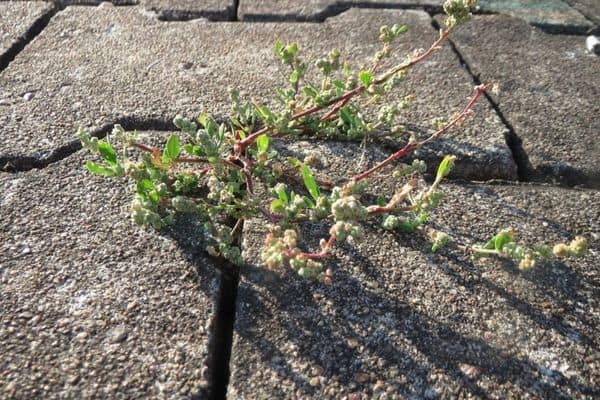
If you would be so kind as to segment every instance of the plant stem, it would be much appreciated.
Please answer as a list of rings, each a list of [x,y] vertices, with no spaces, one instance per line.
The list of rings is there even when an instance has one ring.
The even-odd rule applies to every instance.
[[[426,139],[420,142],[410,141],[402,148],[378,164],[368,170],[356,175],[351,181],[357,182],[368,177],[373,173],[379,170],[394,161],[409,154],[424,145],[436,139],[462,120],[468,115],[470,114],[473,107],[478,99],[486,90],[488,86],[480,85],[475,88],[475,92],[468,103],[461,112],[457,115],[445,126],[432,134]]]

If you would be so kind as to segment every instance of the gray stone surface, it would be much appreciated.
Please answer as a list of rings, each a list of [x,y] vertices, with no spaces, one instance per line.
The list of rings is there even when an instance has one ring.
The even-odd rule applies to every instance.
[[[437,0],[320,0],[265,0],[261,1],[245,0],[239,0],[238,18],[242,20],[270,20],[274,19],[305,20],[322,20],[350,7],[368,7],[395,8],[404,7],[408,8],[431,7],[440,8],[443,1]]]
[[[14,174],[0,173],[0,253],[0,393],[0,399],[68,398],[190,398],[194,393],[205,399],[210,372],[206,369],[209,329],[218,285],[214,267],[198,254],[202,254],[194,243],[136,227],[128,216],[132,189],[122,182],[93,177],[83,169],[83,162],[88,154],[78,154],[44,169]]]
[[[287,0],[283,1],[277,0],[260,1],[240,0],[238,15],[241,20],[281,19],[300,20],[322,20],[350,7],[373,8],[422,8],[438,12],[442,11],[443,0],[368,0],[362,1],[356,0]],[[590,28],[592,24],[575,8],[570,7],[565,1],[557,0],[517,0],[480,0],[478,11],[493,12],[515,16],[523,19],[532,24],[555,30],[564,30],[582,32]]]
[[[479,0],[481,10],[489,12],[495,12],[523,19],[529,23],[554,31],[563,32],[572,32],[583,33],[593,25],[577,9],[570,7],[567,2],[558,0]]]
[[[577,233],[586,235],[591,242],[590,255],[574,261],[545,263],[532,270],[522,273],[510,262],[493,261],[475,265],[461,251],[446,249],[431,255],[428,242],[417,235],[391,234],[372,224],[366,225],[366,239],[359,244],[340,244],[329,264],[334,270],[333,286],[314,285],[288,273],[281,276],[254,264],[258,260],[266,223],[253,220],[245,225],[245,254],[253,262],[243,270],[238,302],[229,397],[238,399],[297,398],[342,398],[365,399],[424,398],[591,398],[597,393],[600,376],[597,327],[600,322],[598,288],[600,196],[597,191],[580,191],[541,186],[511,185],[445,185],[447,200],[433,215],[434,226],[454,232],[456,237],[472,243],[482,243],[499,229],[512,225],[527,243],[565,241]],[[342,165],[354,170],[355,161],[347,156],[332,157],[327,168],[338,174],[345,172]],[[312,226],[308,240],[312,246],[327,229]],[[337,154],[339,145],[332,145],[331,154]]]
[[[332,48],[339,48],[357,67],[377,51],[378,25],[402,22],[412,27],[398,46],[399,60],[416,47],[428,47],[438,34],[431,28],[429,16],[423,12],[395,10],[351,10],[322,24],[253,23],[159,22],[131,7],[98,9],[71,7],[58,14],[44,32],[14,60],[1,77],[5,90],[5,102],[11,104],[0,109],[0,120],[4,125],[4,142],[0,154],[47,155],[49,151],[72,141],[78,125],[94,129],[133,115],[139,119],[163,117],[169,119],[179,113],[194,116],[203,109],[224,119],[230,109],[226,87],[236,87],[250,97],[267,101],[285,79],[272,55],[272,43],[278,38],[287,41],[296,40],[313,58],[325,54]],[[472,81],[447,45],[415,69],[398,96],[414,94],[416,98],[405,118],[419,129],[431,130],[430,121],[436,117],[448,117],[464,107],[473,89]],[[464,176],[475,179],[497,178],[512,179],[516,178],[516,169],[504,139],[505,127],[484,100],[476,106],[476,114],[461,128],[452,132],[440,146],[434,146],[422,157],[436,159],[449,152],[456,153],[461,159],[470,158],[470,167]],[[28,102],[21,95],[28,92],[34,93]],[[363,24],[374,28],[365,32]]]
[[[34,23],[53,8],[52,4],[40,1],[27,1],[25,2],[0,2],[0,59],[17,41],[21,40]],[[2,97],[2,93],[0,90],[0,100]]]
[[[554,179],[567,184],[585,183],[596,187],[600,186],[600,169],[597,162],[600,151],[600,104],[597,100],[600,96],[600,86],[593,83],[597,81],[600,64],[597,56],[586,52],[584,37],[545,34],[516,19],[500,16],[479,16],[470,23],[459,28],[453,37],[453,41],[473,72],[484,82],[497,82],[500,87],[500,94],[494,98],[504,116],[513,127],[516,133],[523,141],[523,147],[528,155],[531,165],[530,172],[536,179],[550,180]],[[486,38],[483,46],[481,38]]]
[[[204,0],[200,1],[196,0],[141,0],[139,4],[150,10],[156,11],[161,19],[173,20],[177,20],[197,18],[207,18],[213,20],[233,20],[235,16],[234,4],[233,0]]]
[[[596,24],[600,24],[600,3],[596,0],[566,0],[571,6],[577,10],[583,15]]]

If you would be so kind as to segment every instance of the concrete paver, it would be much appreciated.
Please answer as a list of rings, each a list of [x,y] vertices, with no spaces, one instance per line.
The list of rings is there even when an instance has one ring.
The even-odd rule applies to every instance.
[[[501,111],[523,142],[523,147],[531,162],[530,175],[541,180],[555,179],[566,184],[585,183],[596,187],[600,186],[600,171],[597,161],[600,150],[600,104],[597,100],[600,96],[600,87],[592,83],[596,81],[600,64],[597,56],[586,51],[584,37],[563,35],[552,35],[541,32],[516,19],[502,16],[479,16],[470,23],[458,29],[453,41],[473,72],[484,82],[497,82],[500,86],[500,94],[495,99]]]
[[[304,1],[294,0],[269,0],[263,1],[239,0],[238,19],[243,20],[285,19],[296,20],[322,20],[335,14],[342,10],[352,7],[382,7],[386,8],[403,7],[435,7],[439,8],[442,3],[438,0],[365,0],[361,1],[355,0],[308,0]]]
[[[600,24],[600,2],[593,0],[566,0],[570,5],[597,25]]]
[[[489,12],[494,12],[522,19],[533,25],[536,25],[551,30],[559,32],[572,32],[583,33],[592,26],[591,22],[575,8],[570,7],[566,1],[559,0],[479,0],[480,9]]]
[[[575,232],[594,238],[589,256],[574,261],[545,263],[530,271],[520,273],[513,263],[492,262],[474,265],[464,253],[448,249],[432,255],[427,242],[417,236],[389,233],[371,223],[365,227],[366,239],[358,244],[340,244],[329,264],[334,270],[333,286],[319,286],[289,274],[281,276],[258,265],[266,222],[256,220],[245,225],[245,253],[252,262],[243,271],[239,292],[229,396],[240,399],[261,398],[446,398],[475,396],[482,398],[585,398],[594,394],[599,376],[597,355],[598,337],[594,330],[600,321],[597,292],[598,272],[598,245],[600,197],[596,191],[578,191],[542,186],[466,185],[446,184],[447,198],[433,218],[434,225],[472,243],[482,243],[498,230],[512,225],[528,243],[566,240]],[[356,161],[340,154],[340,144],[322,144],[331,148],[324,157],[329,161],[326,170],[342,173],[341,164],[350,170]],[[312,226],[307,240],[315,247],[319,237],[327,236],[327,227]],[[304,152],[310,152],[314,144],[307,144]]]
[[[229,108],[227,86],[237,87],[249,97],[269,101],[272,92],[286,80],[272,54],[272,43],[279,37],[285,42],[296,41],[314,58],[337,48],[355,65],[370,59],[377,49],[378,25],[403,22],[412,27],[397,47],[401,59],[416,47],[428,47],[438,33],[431,28],[429,16],[425,12],[397,10],[351,10],[322,24],[254,23],[159,22],[131,7],[98,9],[71,7],[58,14],[40,36],[17,57],[1,77],[7,96],[4,101],[11,104],[0,109],[0,120],[4,124],[5,140],[0,154],[36,154],[42,158],[51,150],[72,141],[78,126],[86,126],[93,130],[126,116],[134,116],[140,119],[156,117],[172,118],[178,113],[194,117],[202,110],[226,118]],[[417,98],[407,112],[406,119],[420,129],[431,130],[431,120],[436,117],[448,117],[464,107],[473,89],[472,81],[449,47],[445,46],[431,58],[411,71],[413,75],[399,92],[399,97],[414,94]],[[462,163],[463,177],[476,179],[497,178],[516,179],[516,168],[504,138],[506,130],[492,109],[483,101],[476,107],[476,114],[463,129],[457,130],[438,146],[433,146],[420,157],[438,159],[450,152],[470,162]],[[358,19],[372,27],[368,33],[355,23]],[[31,98],[23,99],[23,93],[33,93]]]
[[[417,8],[421,7],[437,12],[441,12],[444,0],[368,0],[364,1],[352,0],[312,0],[308,1],[296,0],[270,0],[264,1],[240,0],[238,15],[241,20],[255,20],[280,18],[294,20],[321,20],[349,7],[372,7],[393,8],[404,7]],[[495,12],[519,17],[532,24],[540,25],[549,29],[583,32],[592,26],[591,22],[575,8],[570,7],[565,1],[557,0],[521,0],[517,1],[507,0],[480,0],[478,10],[484,12]]]
[[[135,226],[128,216],[132,192],[127,184],[91,176],[81,165],[88,154],[78,154],[42,170],[0,175],[0,214],[4,223],[0,225],[0,344],[0,398],[22,399],[45,398],[188,398],[195,394],[205,399],[211,372],[206,369],[209,331],[218,284],[214,268],[193,244]]]
[[[39,1],[27,1],[23,2],[0,2],[0,59],[17,41],[22,39],[35,22],[52,10],[55,7],[50,3]]]

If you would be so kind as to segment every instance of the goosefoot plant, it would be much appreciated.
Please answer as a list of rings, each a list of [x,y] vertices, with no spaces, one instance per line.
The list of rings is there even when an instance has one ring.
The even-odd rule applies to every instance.
[[[296,43],[285,45],[278,41],[274,45],[275,56],[289,72],[287,86],[275,92],[281,109],[277,111],[255,101],[243,102],[238,92],[231,89],[231,117],[227,123],[219,123],[204,113],[195,121],[177,116],[173,122],[183,135],[171,134],[162,149],[141,143],[136,132],[126,132],[118,124],[105,140],[101,140],[80,129],[79,135],[85,147],[99,154],[103,164],[87,161],[86,166],[92,173],[111,177],[127,176],[135,182],[136,193],[131,208],[134,222],[160,229],[173,222],[176,213],[183,213],[202,220],[208,253],[228,260],[237,265],[243,263],[237,238],[244,220],[264,215],[270,222],[261,258],[269,269],[277,269],[287,265],[303,277],[331,283],[332,270],[323,270],[322,259],[328,256],[337,241],[360,240],[363,236],[361,224],[368,219],[379,219],[385,229],[411,233],[424,230],[423,225],[444,196],[439,185],[452,169],[455,157],[447,155],[438,167],[435,179],[429,186],[419,176],[427,170],[424,162],[415,159],[410,165],[400,164],[392,174],[379,175],[384,168],[442,136],[472,113],[472,108],[488,87],[478,86],[463,109],[447,121],[436,119],[437,130],[421,140],[401,123],[400,115],[409,105],[411,98],[407,97],[394,104],[387,95],[405,80],[410,70],[437,51],[454,28],[470,19],[470,8],[477,4],[471,0],[447,0],[444,6],[447,17],[437,39],[428,50],[417,50],[400,63],[383,70],[383,64],[390,63],[394,40],[409,29],[405,26],[381,26],[380,33],[381,48],[374,56],[370,67],[355,72],[336,49],[314,63],[320,74],[321,85],[314,85],[307,79],[311,64],[300,56]],[[351,140],[364,139],[377,129],[396,137],[402,147],[374,166],[340,183],[316,178],[311,169],[315,157],[300,160],[280,155],[273,147],[273,138],[327,138]],[[526,247],[516,244],[512,230],[503,230],[482,246],[463,248],[475,257],[501,256],[516,259],[522,269],[532,267],[536,259],[554,256],[549,246]],[[302,223],[329,223],[329,236],[321,239],[318,252],[305,252],[298,247]],[[385,178],[396,180],[397,191],[387,198],[382,197],[370,205],[363,194],[367,181]],[[563,244],[553,248],[556,256],[581,255],[585,250],[585,239],[578,238],[569,245]],[[448,233],[429,230],[433,252],[452,242]],[[122,142],[122,154],[118,155],[113,145],[114,140]]]

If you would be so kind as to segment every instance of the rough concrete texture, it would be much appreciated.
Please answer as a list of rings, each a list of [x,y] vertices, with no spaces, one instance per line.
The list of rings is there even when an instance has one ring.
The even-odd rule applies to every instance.
[[[583,33],[592,26],[592,23],[576,9],[569,6],[565,1],[556,0],[479,0],[480,10],[488,12],[493,12],[508,15],[522,19],[533,25],[539,26],[550,31],[559,32]]]
[[[576,260],[547,262],[528,272],[520,272],[513,263],[496,260],[476,265],[461,251],[446,249],[433,255],[422,236],[385,232],[374,223],[365,225],[366,239],[358,244],[343,243],[336,248],[334,258],[327,264],[335,270],[332,286],[315,285],[288,273],[281,276],[255,264],[259,259],[266,223],[256,220],[245,225],[245,254],[252,262],[243,270],[238,302],[229,397],[238,399],[297,398],[367,399],[426,398],[591,398],[598,393],[600,374],[597,327],[600,322],[598,288],[600,254],[598,248],[600,197],[596,191],[578,191],[542,186],[445,184],[447,200],[433,215],[433,226],[450,231],[466,242],[481,243],[503,227],[514,226],[527,243],[565,241],[578,232],[592,240],[589,256]],[[307,228],[309,245],[315,246],[319,237],[327,235],[326,227]],[[339,174],[341,163],[352,169],[354,161],[342,156],[326,169]],[[341,145],[331,144],[330,154],[337,154]]]
[[[205,0],[201,1],[193,0],[143,0],[139,3],[149,10],[156,11],[160,19],[171,20],[186,20],[196,18],[207,18],[211,20],[234,20],[235,16],[234,0]]]
[[[53,9],[53,4],[40,1],[27,1],[25,2],[0,2],[0,60],[5,56],[9,49],[22,39],[36,22],[42,17]],[[0,99],[3,93],[0,92]]]
[[[350,7],[405,8],[421,8],[436,12],[442,12],[442,6],[445,0],[425,0],[421,1],[401,0],[312,0],[308,1],[298,0],[273,0],[263,1],[241,0],[239,5],[238,16],[241,20],[263,20],[267,19],[301,20],[322,20]],[[517,1],[507,0],[479,0],[478,12],[492,12],[516,16],[532,24],[556,31],[568,31],[581,33],[590,28],[592,23],[576,9],[561,0],[521,0]]]
[[[240,0],[238,11],[238,18],[245,21],[256,20],[296,20],[300,21],[313,20],[313,21],[320,20],[336,15],[341,11],[353,7],[357,7],[370,8],[374,7],[383,8],[428,8],[440,10],[442,2],[438,0],[335,0],[270,0],[262,1]]]
[[[600,104],[597,100],[600,96],[600,86],[592,83],[597,80],[600,63],[598,57],[586,51],[584,37],[546,34],[518,20],[503,16],[479,16],[467,25],[459,27],[452,40],[474,74],[484,82],[498,82],[501,94],[493,97],[503,115],[507,119],[523,142],[523,147],[530,160],[529,174],[540,180],[555,180],[568,184],[584,183],[596,187],[600,187],[600,169],[597,162],[600,151]],[[481,38],[485,38],[486,45],[482,45]]]
[[[274,89],[286,80],[272,54],[272,43],[279,37],[285,42],[296,40],[313,59],[336,47],[357,67],[378,50],[378,25],[402,22],[412,27],[398,46],[398,59],[402,60],[414,48],[430,46],[438,33],[431,27],[429,16],[423,12],[398,10],[351,10],[322,24],[253,23],[159,22],[130,7],[124,8],[97,9],[70,7],[56,16],[48,27],[11,65],[0,78],[6,88],[5,101],[10,105],[0,108],[0,120],[4,125],[5,144],[0,154],[35,155],[42,158],[52,150],[73,140],[77,126],[84,126],[93,131],[125,117],[169,119],[179,113],[193,117],[203,109],[224,119],[230,109],[226,87],[237,87],[247,96],[268,101]],[[464,107],[473,91],[472,79],[461,66],[449,46],[445,47],[413,70],[397,96],[413,94],[417,97],[405,116],[417,131],[431,131],[433,118],[450,116]],[[506,128],[484,100],[476,106],[476,113],[463,128],[455,130],[442,144],[434,146],[422,157],[436,159],[450,152],[470,162],[463,177],[475,179],[497,178],[516,179],[516,168],[504,138]],[[363,25],[375,28],[365,31]],[[106,49],[99,54],[99,45]],[[25,99],[23,93],[32,93]]]
[[[132,189],[122,182],[93,177],[83,169],[83,161],[88,154],[78,154],[45,169],[15,174],[1,173],[0,178],[0,214],[4,222],[0,226],[0,348],[0,399],[69,398],[190,398],[194,393],[205,399],[211,372],[206,369],[209,331],[217,285],[214,267],[202,257],[199,246],[188,240],[135,227],[128,215]]]
[[[600,25],[600,3],[596,0],[566,0],[571,6],[577,10],[595,24]]]

